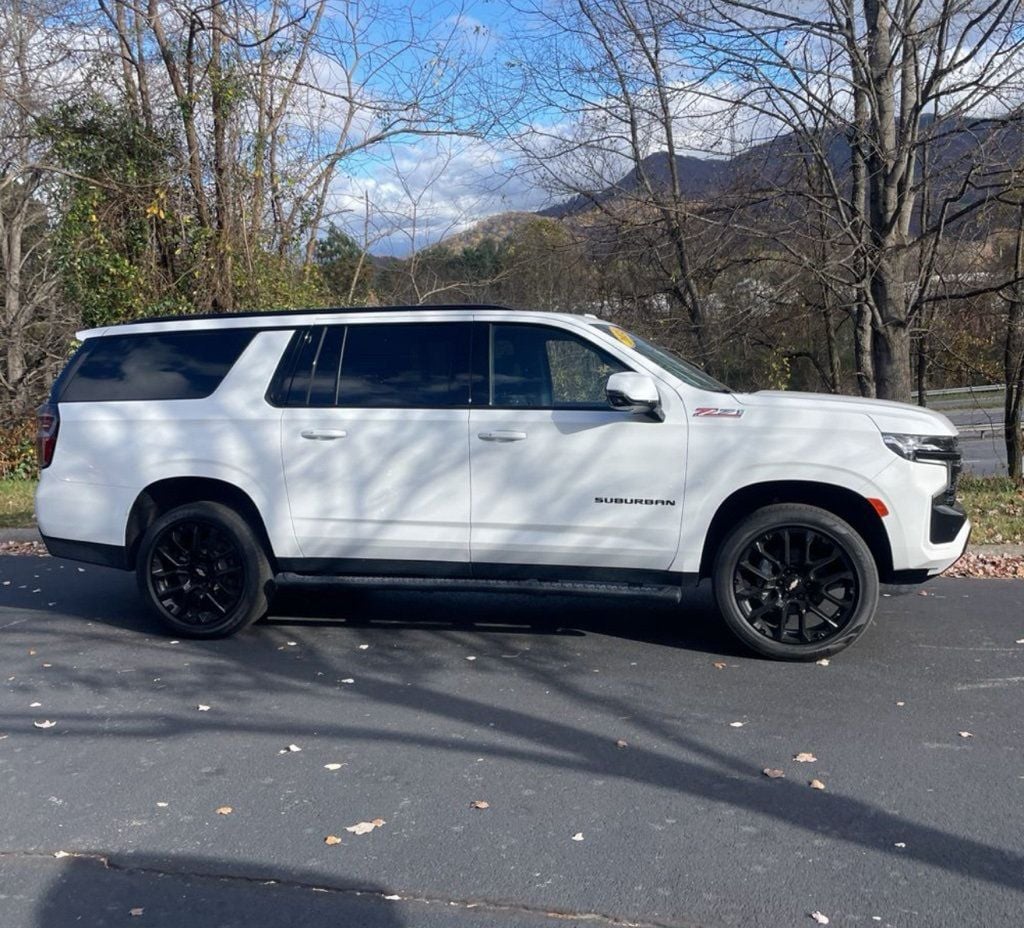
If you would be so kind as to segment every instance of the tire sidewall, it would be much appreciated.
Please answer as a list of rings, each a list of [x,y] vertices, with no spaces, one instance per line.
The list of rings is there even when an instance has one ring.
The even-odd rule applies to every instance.
[[[248,522],[234,510],[224,504],[203,501],[176,507],[156,519],[146,531],[139,548],[136,570],[136,576],[140,594],[150,609],[167,629],[177,635],[195,638],[218,638],[230,636],[247,627],[266,613],[269,602],[269,585],[271,574],[266,553]],[[154,588],[150,574],[150,564],[157,541],[169,527],[180,521],[197,521],[209,523],[230,536],[238,548],[244,571],[243,595],[233,610],[220,621],[207,627],[181,622],[164,608]]]
[[[778,504],[758,510],[741,523],[725,540],[716,556],[713,577],[714,592],[720,613],[730,630],[751,649],[768,657],[786,660],[816,660],[841,651],[862,635],[871,624],[877,607],[879,588],[877,568],[870,550],[864,540],[847,522],[827,511],[811,506],[795,504]],[[854,570],[859,588],[859,601],[853,616],[839,635],[819,645],[801,645],[781,643],[765,637],[750,626],[736,601],[733,589],[733,578],[738,558],[757,537],[767,531],[781,527],[808,528],[825,534],[842,547]]]

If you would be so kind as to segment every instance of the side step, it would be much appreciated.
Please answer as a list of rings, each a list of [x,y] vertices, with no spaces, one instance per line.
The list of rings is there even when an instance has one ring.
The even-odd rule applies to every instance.
[[[484,592],[519,594],[544,594],[614,596],[649,598],[680,602],[682,593],[681,584],[671,585],[628,583],[542,580],[496,580],[461,578],[432,578],[344,575],[313,575],[285,572],[277,575],[277,581],[282,585],[326,588],[335,587],[366,589],[423,591]]]

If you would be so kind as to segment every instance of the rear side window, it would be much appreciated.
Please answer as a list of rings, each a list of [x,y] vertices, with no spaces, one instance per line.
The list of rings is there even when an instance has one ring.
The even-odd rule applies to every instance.
[[[92,402],[187,399],[196,399],[208,396],[216,389],[255,334],[255,329],[228,329],[103,336],[87,340],[69,366],[66,382],[61,385],[59,402]]]
[[[319,327],[298,332],[269,393],[271,401],[284,406],[375,408],[418,408],[466,406],[469,402],[471,323],[392,323]]]

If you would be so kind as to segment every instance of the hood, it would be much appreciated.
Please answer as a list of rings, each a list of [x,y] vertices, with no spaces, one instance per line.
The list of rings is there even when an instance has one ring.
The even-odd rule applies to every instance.
[[[957,435],[957,429],[949,419],[940,413],[922,407],[898,402],[828,394],[775,390],[733,395],[741,405],[753,408],[764,407],[784,408],[788,410],[803,409],[819,411],[832,409],[836,412],[859,413],[868,416],[882,432],[888,432],[925,435]]]

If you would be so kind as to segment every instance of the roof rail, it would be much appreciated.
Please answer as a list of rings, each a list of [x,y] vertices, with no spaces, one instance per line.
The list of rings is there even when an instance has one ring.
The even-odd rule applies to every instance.
[[[229,318],[268,318],[284,316],[336,313],[372,313],[461,310],[492,310],[511,311],[510,307],[497,304],[486,304],[468,303],[466,304],[430,304],[346,307],[315,307],[275,310],[254,310],[238,312],[216,312],[143,317],[124,321],[115,325],[128,325],[150,323],[211,320]]]

